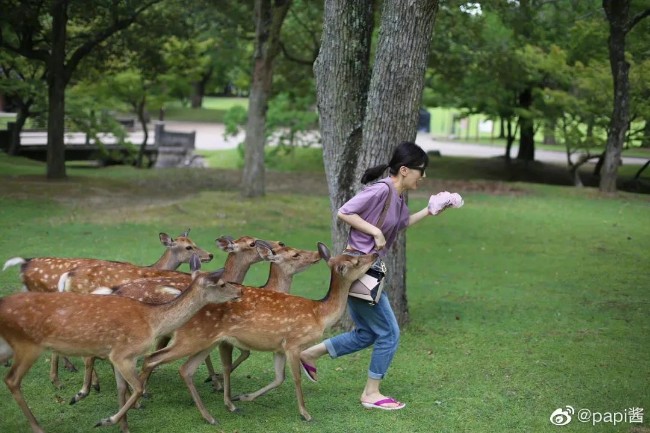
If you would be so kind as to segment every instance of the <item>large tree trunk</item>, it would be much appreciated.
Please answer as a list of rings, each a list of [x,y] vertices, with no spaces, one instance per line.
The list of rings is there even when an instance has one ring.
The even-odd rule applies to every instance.
[[[48,127],[47,138],[48,142],[47,151],[47,164],[46,175],[48,179],[62,179],[66,177],[64,134],[65,106],[66,68],[65,67],[66,49],[67,7],[67,1],[55,1],[51,7],[52,25],[52,46],[49,60],[47,80],[48,88]]]
[[[617,188],[616,184],[621,155],[628,127],[629,107],[629,64],[625,58],[625,43],[627,20],[629,12],[629,0],[603,0],[603,5],[608,19],[610,33],[608,41],[609,56],[614,86],[614,97],[613,110],[608,133],[605,157],[602,168],[599,189],[603,192],[615,192]]]
[[[363,143],[364,151],[357,167],[357,179],[360,178],[365,168],[379,164],[388,162],[395,146],[402,141],[415,141],[425,74],[438,2],[430,0],[415,0],[410,2],[394,1],[384,2],[382,14],[378,44],[368,96],[364,126]],[[406,236],[402,231],[385,260],[389,271],[386,289],[399,323],[404,324],[408,322],[408,307],[406,293]]]
[[[415,141],[420,103],[437,2],[428,0],[419,0],[408,2],[384,2],[380,33],[372,75],[366,97],[368,63],[372,25],[372,1],[352,2],[341,0],[332,0],[325,3],[324,28],[320,54],[315,65],[319,111],[321,118],[325,166],[331,197],[334,247],[339,251],[345,243],[348,230],[337,223],[334,215],[337,209],[358,190],[361,174],[368,167],[388,161],[394,147],[401,141]],[[389,253],[386,262],[391,272],[387,282],[387,291],[400,325],[408,322],[408,308],[405,287],[406,276],[405,237],[402,233]],[[346,317],[341,325],[349,328],[350,322]]]
[[[291,4],[291,0],[256,0],[255,4],[256,26],[256,36],[253,75],[249,99],[248,118],[244,145],[245,151],[245,163],[243,171],[241,194],[245,197],[256,197],[265,195],[265,175],[264,158],[266,113],[270,96],[273,73],[273,62],[280,49],[280,32],[283,21]]]
[[[329,0],[325,2],[324,11],[322,40],[319,54],[314,65],[321,136],[322,137],[324,166],[329,189],[332,220],[332,239],[334,251],[340,252],[347,242],[348,227],[336,218],[337,210],[354,195],[359,185],[356,177],[359,155],[362,149],[363,122],[366,106],[368,88],[370,81],[370,60],[371,38],[373,27],[373,16],[372,1]]]

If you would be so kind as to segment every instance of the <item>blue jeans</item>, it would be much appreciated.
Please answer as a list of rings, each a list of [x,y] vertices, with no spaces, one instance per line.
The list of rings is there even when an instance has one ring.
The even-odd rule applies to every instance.
[[[367,376],[372,379],[383,379],[391,363],[398,346],[400,334],[399,327],[386,293],[382,293],[379,302],[373,306],[366,301],[351,297],[348,298],[348,306],[351,317],[355,324],[355,329],[326,340],[324,342],[329,354],[333,358],[356,352],[374,344],[371,360]]]

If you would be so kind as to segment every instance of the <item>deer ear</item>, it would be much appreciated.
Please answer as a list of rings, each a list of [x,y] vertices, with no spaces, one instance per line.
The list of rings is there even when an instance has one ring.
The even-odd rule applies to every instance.
[[[231,236],[224,236],[217,238],[215,241],[218,247],[222,250],[226,252],[230,252],[232,249],[232,247],[234,240]]]
[[[179,235],[179,237],[187,237],[189,235],[190,229],[189,227],[188,229]]]
[[[267,261],[274,262],[277,256],[273,251],[269,244],[263,241],[256,241],[256,249],[261,258]]]
[[[167,247],[171,247],[174,245],[174,241],[172,237],[165,233],[159,233],[160,242],[165,246]]]
[[[328,262],[331,257],[331,254],[329,249],[328,248],[324,243],[318,242],[317,244],[319,253],[322,259]]]
[[[192,254],[189,264],[191,272],[193,273],[199,271],[201,268],[201,262],[200,258],[198,254]]]
[[[216,281],[221,278],[225,270],[224,268],[221,268],[217,270],[210,273],[209,274],[210,278]]]

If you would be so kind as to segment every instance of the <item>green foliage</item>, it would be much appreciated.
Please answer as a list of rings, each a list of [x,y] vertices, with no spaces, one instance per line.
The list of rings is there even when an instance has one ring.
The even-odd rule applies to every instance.
[[[203,383],[206,369],[201,365],[194,380],[209,410],[219,419],[218,432],[350,432],[364,431],[468,433],[517,432],[627,433],[643,427],[628,423],[591,425],[573,420],[566,428],[551,425],[548,418],[555,409],[569,405],[601,412],[624,411],[631,407],[650,408],[650,392],[644,379],[650,374],[645,348],[650,344],[649,275],[644,270],[650,238],[647,198],[625,194],[605,198],[591,190],[515,184],[508,190],[491,194],[493,183],[483,183],[472,193],[465,184],[451,184],[465,197],[465,206],[428,219],[409,229],[407,240],[407,281],[411,323],[402,330],[399,350],[381,390],[407,403],[406,409],[398,412],[366,411],[357,403],[366,377],[370,349],[335,360],[324,357],[319,360],[319,384],[302,381],[306,404],[315,421],[306,424],[297,413],[291,374],[283,385],[255,402],[237,402],[239,413],[224,411],[221,396]],[[204,268],[211,271],[221,266],[227,255],[214,247],[214,237],[228,234],[236,237],[244,234],[282,240],[291,246],[312,249],[319,240],[329,244],[331,219],[328,194],[270,194],[262,199],[246,200],[225,186],[239,172],[181,169],[138,171],[125,166],[93,171],[70,168],[71,179],[64,183],[45,183],[29,174],[36,163],[0,156],[0,172],[11,166],[17,167],[0,182],[0,217],[8,229],[0,239],[0,258],[55,255],[96,257],[150,264],[163,252],[157,236],[161,230],[175,235],[190,225],[196,244],[215,252],[215,259]],[[111,368],[105,361],[96,363],[103,390],[72,406],[67,403],[82,381],[81,373],[62,372],[64,388],[56,390],[48,382],[49,355],[46,351],[23,381],[24,397],[45,429],[66,433],[89,431],[94,423],[116,411],[116,391]],[[200,418],[178,373],[181,361],[157,368],[147,389],[151,396],[140,409],[129,412],[131,432],[216,432]],[[270,354],[255,353],[232,374],[234,395],[264,386],[274,376]],[[329,272],[322,262],[295,277],[291,292],[314,299],[322,298],[329,282]],[[29,431],[28,423],[4,384],[0,384],[0,431]],[[5,295],[20,290],[19,269],[13,267],[0,274],[0,294]],[[260,285],[266,280],[268,265],[253,265],[245,284]],[[429,189],[412,193],[408,206],[417,210],[425,205]],[[189,194],[183,188],[189,178],[211,189]],[[470,172],[461,173],[455,166],[456,177],[471,177]]]
[[[276,159],[292,154],[296,147],[309,147],[317,141],[312,131],[317,128],[318,116],[314,110],[312,98],[291,97],[287,94],[283,93],[276,96],[270,101],[266,119],[266,127],[265,131],[267,142],[271,142],[273,146],[265,152],[265,162],[272,167],[277,163]],[[247,122],[247,109],[239,105],[231,108],[227,111],[224,120],[227,136],[234,136],[240,133],[241,129]],[[243,148],[240,144],[239,150],[243,158]]]

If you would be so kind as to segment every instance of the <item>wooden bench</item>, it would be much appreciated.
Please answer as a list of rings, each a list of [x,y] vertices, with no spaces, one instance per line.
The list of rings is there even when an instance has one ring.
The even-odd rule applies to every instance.
[[[102,165],[125,163],[124,159],[137,153],[144,136],[142,131],[129,132],[128,140],[134,146],[127,146],[118,143],[117,139],[111,134],[103,134],[100,138],[103,146],[90,142],[86,134],[81,132],[65,133],[65,161],[96,160]],[[149,162],[148,166],[158,168],[196,165],[196,154],[194,156],[196,132],[187,132],[166,131],[163,123],[157,123],[154,127],[154,143],[145,145],[144,155]],[[47,161],[47,130],[23,130],[20,136],[20,144],[17,155],[40,161]],[[9,151],[11,137],[11,130],[0,132],[0,150]]]

